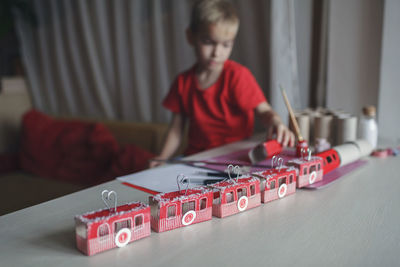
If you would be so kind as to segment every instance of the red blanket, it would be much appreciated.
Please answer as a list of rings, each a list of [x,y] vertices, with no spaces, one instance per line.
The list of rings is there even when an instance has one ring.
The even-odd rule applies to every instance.
[[[155,157],[151,153],[133,145],[120,146],[110,132],[103,124],[78,121],[67,121],[54,119],[36,110],[32,110],[24,115],[22,123],[22,132],[20,156],[20,165],[22,169],[46,178],[58,179],[75,183],[90,185],[97,184],[116,177],[145,169],[150,158]]]

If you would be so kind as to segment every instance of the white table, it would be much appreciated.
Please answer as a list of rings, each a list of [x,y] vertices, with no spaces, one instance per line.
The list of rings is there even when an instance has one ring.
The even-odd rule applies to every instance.
[[[295,194],[248,211],[222,219],[214,218],[210,221],[158,234],[153,232],[150,237],[132,243],[122,249],[114,249],[89,257],[82,254],[75,248],[74,215],[101,208],[103,204],[98,197],[103,189],[117,190],[119,203],[135,200],[147,202],[148,194],[123,185],[116,180],[0,217],[0,266],[177,266],[362,266],[398,266],[400,262],[400,176],[397,169],[400,165],[400,156],[385,159],[370,159],[368,164],[342,178],[324,189],[314,190],[298,190]],[[246,141],[205,152],[190,158],[201,159],[254,145],[254,141]]]

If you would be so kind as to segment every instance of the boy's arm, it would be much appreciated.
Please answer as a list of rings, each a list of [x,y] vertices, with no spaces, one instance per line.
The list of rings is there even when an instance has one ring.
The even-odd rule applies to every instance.
[[[154,161],[150,161],[149,167],[152,168],[162,164],[162,159],[163,160],[168,160],[176,151],[181,143],[184,129],[185,121],[186,121],[184,116],[178,113],[173,113],[173,117],[170,123],[166,138],[162,149],[160,154],[153,159],[157,159]],[[161,161],[155,161],[160,159]]]
[[[276,134],[276,140],[284,146],[294,146],[295,138],[294,133],[289,130],[282,122],[279,116],[272,108],[268,103],[264,101],[258,105],[255,109],[255,114],[261,121],[265,128],[267,132],[267,138],[272,138],[273,135]]]

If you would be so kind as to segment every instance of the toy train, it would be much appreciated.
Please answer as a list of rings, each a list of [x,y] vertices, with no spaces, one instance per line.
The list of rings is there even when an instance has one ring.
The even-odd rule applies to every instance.
[[[163,232],[209,220],[214,216],[221,218],[235,214],[287,196],[295,193],[297,188],[301,188],[322,180],[324,174],[343,164],[342,163],[356,160],[371,153],[372,148],[362,140],[339,146],[314,156],[309,156],[288,160],[284,166],[282,159],[272,160],[273,166],[267,170],[240,176],[239,167],[228,166],[230,178],[210,185],[190,188],[188,182],[185,189],[181,189],[184,180],[189,179],[181,175],[177,177],[178,191],[158,194],[149,198],[149,205],[139,202],[134,202],[123,205],[117,207],[116,195],[114,191],[102,191],[102,198],[107,208],[98,211],[86,213],[75,217],[76,227],[76,241],[78,249],[88,256],[116,247],[122,247],[133,241],[149,236],[151,229],[156,232]],[[357,153],[343,154],[343,151],[357,151]],[[114,199],[114,208],[109,206]],[[237,177],[231,177],[231,173]]]

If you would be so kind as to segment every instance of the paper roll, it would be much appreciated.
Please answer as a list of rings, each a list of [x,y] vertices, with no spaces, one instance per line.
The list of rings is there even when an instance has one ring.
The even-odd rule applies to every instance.
[[[308,114],[306,113],[295,113],[295,117],[297,121],[301,135],[302,135],[303,139],[307,141],[308,143],[310,140],[310,118]],[[294,131],[294,127],[290,119],[289,120],[289,128],[293,131]]]
[[[317,117],[323,115],[319,112],[315,110],[312,110],[308,112],[308,114],[310,118],[310,144],[314,144],[316,143],[315,132],[315,117]]]
[[[358,139],[350,143],[354,143],[358,148],[360,152],[360,156],[363,157],[368,156],[372,153],[373,149],[372,145],[366,140],[362,139]]]
[[[333,118],[331,115],[316,115],[314,119],[314,139],[321,138],[325,139],[331,142],[331,126]]]
[[[343,114],[338,116],[335,120],[336,145],[337,144],[343,144],[343,143],[356,140],[357,132],[357,117],[348,115],[343,115]]]
[[[337,152],[340,158],[340,165],[338,166],[343,166],[353,162],[357,160],[361,157],[361,154],[359,148],[353,143],[347,143],[345,144],[339,145],[334,147],[334,148]]]

